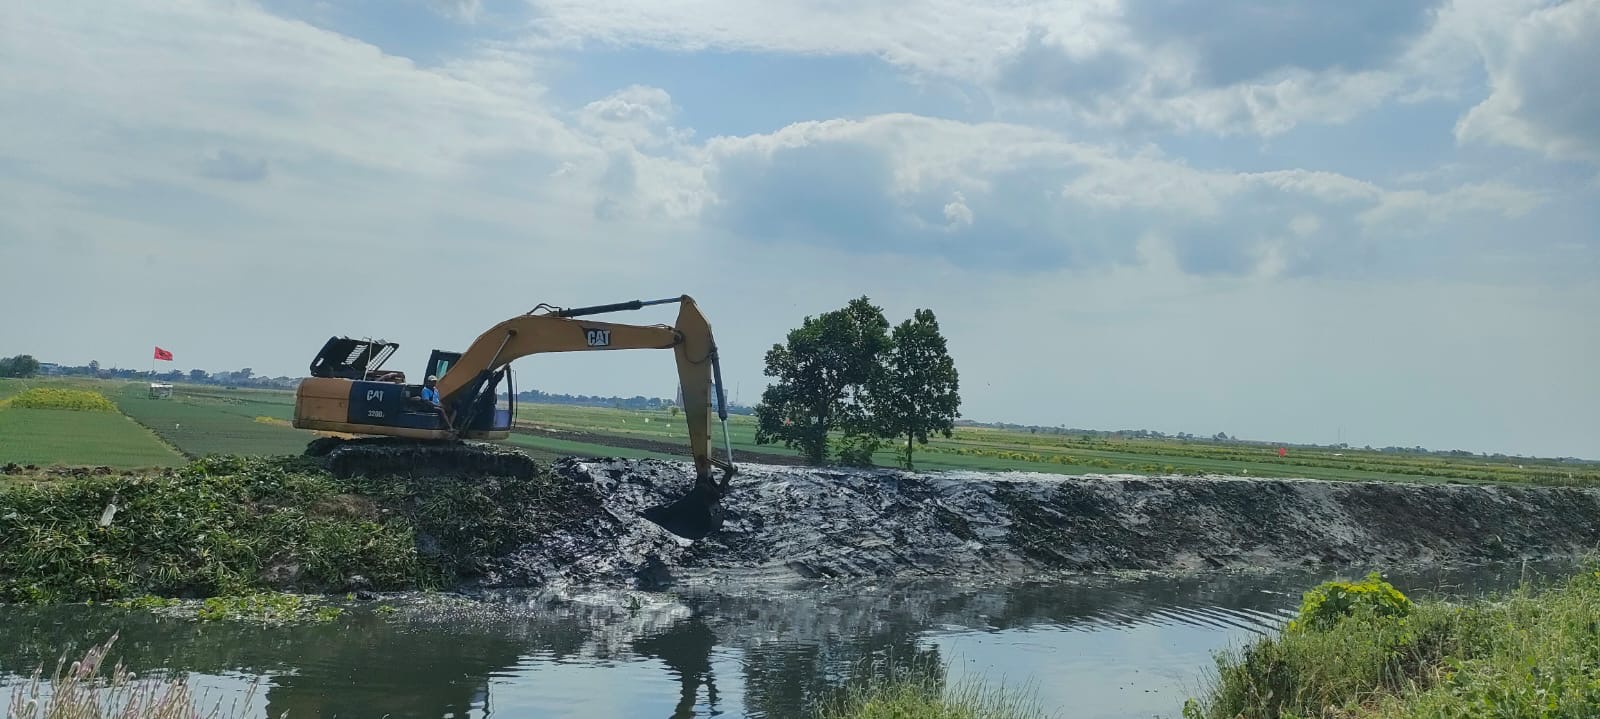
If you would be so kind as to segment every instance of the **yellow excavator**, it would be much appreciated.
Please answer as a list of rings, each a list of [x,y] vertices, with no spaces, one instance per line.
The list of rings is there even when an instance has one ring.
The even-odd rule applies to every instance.
[[[516,359],[538,353],[649,349],[673,350],[675,354],[695,474],[694,486],[683,498],[645,511],[645,517],[680,536],[698,540],[721,525],[720,501],[735,470],[728,434],[726,397],[722,389],[720,362],[710,326],[690,296],[566,309],[544,304],[484,331],[464,352],[432,351],[426,370],[427,384],[407,383],[404,372],[382,369],[399,344],[382,340],[331,337],[310,364],[310,375],[297,388],[293,426],[328,434],[308,445],[307,454],[324,457],[328,466],[339,475],[406,473],[529,476],[536,469],[528,456],[482,443],[510,436],[517,397],[509,365]],[[583,319],[596,315],[677,302],[679,309],[676,325],[630,325]],[[727,459],[713,457],[710,446],[710,412],[713,388]],[[713,468],[724,470],[721,479],[713,477]]]

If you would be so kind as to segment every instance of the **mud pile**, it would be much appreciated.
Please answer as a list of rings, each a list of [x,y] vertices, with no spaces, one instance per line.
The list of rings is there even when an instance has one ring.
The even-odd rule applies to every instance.
[[[687,464],[654,460],[564,460],[549,470],[595,497],[599,510],[561,522],[557,530],[494,560],[480,587],[607,585],[649,589],[709,582],[882,578],[1030,576],[1110,570],[1177,570],[1368,565],[1382,567],[1573,556],[1600,544],[1600,489],[1352,482],[1255,478],[1104,475],[1065,477],[1048,474],[816,469],[759,465],[743,466],[725,501],[727,520],[722,531],[690,544],[641,518],[641,511],[689,490],[692,471]]]

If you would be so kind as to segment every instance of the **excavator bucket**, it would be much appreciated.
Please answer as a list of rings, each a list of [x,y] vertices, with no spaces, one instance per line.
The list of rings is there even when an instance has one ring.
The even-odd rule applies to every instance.
[[[642,513],[645,518],[672,533],[692,541],[697,541],[721,528],[724,520],[724,511],[721,505],[723,491],[713,482],[698,482],[691,491],[674,501],[648,508]]]

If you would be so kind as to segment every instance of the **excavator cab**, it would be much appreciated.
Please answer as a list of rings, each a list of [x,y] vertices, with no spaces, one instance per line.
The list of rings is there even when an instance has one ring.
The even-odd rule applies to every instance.
[[[349,434],[372,434],[426,440],[458,438],[492,440],[508,437],[515,410],[515,392],[509,366],[491,373],[469,391],[450,397],[450,408],[436,407],[421,398],[422,383],[408,383],[405,372],[383,369],[382,364],[399,348],[397,342],[332,336],[310,364],[310,377],[298,386],[296,427]],[[433,349],[424,375],[443,376],[459,358],[461,353]],[[505,408],[498,405],[502,390],[508,398]]]

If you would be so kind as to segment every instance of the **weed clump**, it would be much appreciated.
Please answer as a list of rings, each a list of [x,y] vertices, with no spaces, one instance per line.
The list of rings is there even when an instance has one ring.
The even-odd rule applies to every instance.
[[[1045,717],[1040,707],[1023,693],[998,687],[986,687],[973,680],[951,687],[942,669],[919,662],[913,666],[896,668],[884,675],[874,674],[855,678],[830,702],[818,707],[812,714],[817,719],[1005,719],[1032,719]]]
[[[244,620],[265,623],[281,623],[300,620],[308,620],[320,622],[331,621],[342,614],[342,609],[330,606],[316,607],[302,595],[273,592],[261,592],[234,596],[206,598],[194,615],[201,621]]]
[[[1285,717],[1397,718],[1402,717],[1570,717],[1600,715],[1600,685],[1594,668],[1600,667],[1600,572],[1585,572],[1549,589],[1536,592],[1527,586],[1503,596],[1458,604],[1442,602],[1399,603],[1383,598],[1351,599],[1349,612],[1322,609],[1330,603],[1325,599],[1293,628],[1217,657],[1217,671],[1206,697],[1188,702],[1183,711],[1186,719],[1274,719]],[[1353,596],[1383,597],[1389,594],[1380,587]]]
[[[197,461],[178,471],[156,475],[88,478],[16,486],[0,492],[0,602],[41,603],[129,598],[147,594],[171,597],[200,597],[242,594],[259,587],[339,588],[357,574],[377,588],[409,588],[425,573],[416,553],[412,528],[404,521],[385,522],[316,516],[306,510],[318,500],[340,492],[332,478],[289,460],[214,458]]]
[[[59,388],[40,387],[26,390],[7,400],[10,407],[30,409],[52,409],[88,411],[117,412],[116,406],[102,394],[93,391]]]
[[[1377,572],[1371,572],[1363,580],[1355,582],[1338,580],[1323,583],[1305,594],[1297,617],[1288,624],[1289,631],[1324,630],[1347,618],[1359,615],[1377,617],[1405,617],[1412,613],[1414,606],[1410,599],[1389,583],[1383,580]]]

